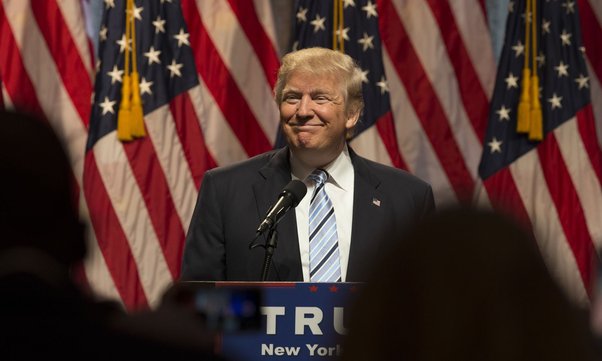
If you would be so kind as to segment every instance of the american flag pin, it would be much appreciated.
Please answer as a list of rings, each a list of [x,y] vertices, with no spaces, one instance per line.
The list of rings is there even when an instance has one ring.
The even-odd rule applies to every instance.
[[[372,203],[377,206],[380,207],[381,201],[379,199],[375,198],[373,198]]]

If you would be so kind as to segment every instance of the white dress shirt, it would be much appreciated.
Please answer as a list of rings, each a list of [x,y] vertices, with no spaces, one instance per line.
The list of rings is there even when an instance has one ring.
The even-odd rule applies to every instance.
[[[351,237],[353,214],[354,182],[354,171],[350,156],[346,144],[342,153],[332,162],[323,168],[330,175],[324,187],[332,202],[336,219],[339,248],[342,281],[345,282],[348,263]],[[303,278],[306,282],[310,281],[309,254],[309,222],[308,218],[310,203],[315,187],[314,182],[306,178],[314,169],[305,168],[290,152],[291,170],[293,179],[303,180],[307,187],[307,194],[295,209]]]

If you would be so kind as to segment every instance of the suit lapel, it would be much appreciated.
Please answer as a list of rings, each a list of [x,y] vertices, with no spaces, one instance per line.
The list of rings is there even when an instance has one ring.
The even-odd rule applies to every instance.
[[[365,259],[376,251],[377,244],[374,239],[380,232],[381,224],[383,217],[382,210],[379,203],[384,199],[378,188],[380,180],[374,176],[370,169],[369,165],[349,147],[350,156],[354,167],[355,180],[354,181],[354,199],[353,212],[352,231],[346,281],[350,282],[359,281],[364,281],[367,270],[361,269],[365,264]]]
[[[278,237],[278,242],[273,256],[269,280],[289,281],[292,280],[302,280],[302,273],[300,259],[300,254],[295,213],[293,209],[279,222],[277,227]],[[281,191],[291,181],[291,174],[288,153],[288,147],[285,147],[275,153],[273,157],[264,167],[259,170],[262,179],[253,185],[253,188],[257,206],[257,211],[261,220],[265,216],[268,210],[276,201]]]

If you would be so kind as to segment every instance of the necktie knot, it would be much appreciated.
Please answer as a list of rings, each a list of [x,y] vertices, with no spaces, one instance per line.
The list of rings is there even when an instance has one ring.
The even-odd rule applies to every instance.
[[[309,178],[315,182],[316,186],[319,186],[325,183],[329,176],[327,172],[325,170],[321,169],[315,169],[309,176]]]

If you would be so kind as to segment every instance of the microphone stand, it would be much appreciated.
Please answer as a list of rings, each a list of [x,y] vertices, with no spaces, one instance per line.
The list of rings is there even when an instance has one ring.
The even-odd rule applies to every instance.
[[[276,229],[270,229],[270,232],[268,234],[268,238],[265,246],[265,250],[264,263],[263,262],[261,281],[266,281],[268,276],[269,270],[271,264],[271,260],[275,249],[277,245],[278,237]]]
[[[253,249],[257,247],[262,247],[265,249],[265,253],[263,265],[262,270],[261,281],[266,281],[268,276],[270,266],[274,250],[277,246],[278,240],[278,236],[277,232],[276,227],[270,227],[267,239],[265,245],[255,243],[261,234],[262,233],[258,233],[249,245],[249,249]]]

